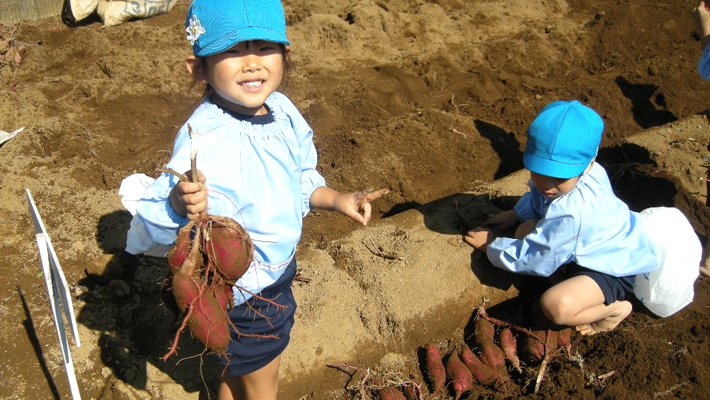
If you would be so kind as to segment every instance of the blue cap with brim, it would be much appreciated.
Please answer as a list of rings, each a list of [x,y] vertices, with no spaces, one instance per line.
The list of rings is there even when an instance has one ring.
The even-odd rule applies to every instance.
[[[593,110],[577,101],[556,101],[544,107],[529,127],[526,149],[524,155],[524,164],[527,169],[538,174],[553,177],[566,179],[581,175],[596,156],[604,127],[603,119]]]
[[[286,26],[283,8],[280,0],[194,0],[188,9],[186,23],[187,38],[191,41],[194,55],[202,57],[220,53],[229,49],[240,42],[255,40],[262,40],[286,45],[290,45],[286,35]]]

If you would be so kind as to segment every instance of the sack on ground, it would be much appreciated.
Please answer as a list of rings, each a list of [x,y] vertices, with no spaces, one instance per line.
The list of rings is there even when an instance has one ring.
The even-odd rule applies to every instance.
[[[660,317],[670,316],[691,303],[694,297],[694,283],[698,276],[702,249],[699,239],[686,217],[678,209],[670,207],[655,207],[644,210],[640,213],[642,217],[650,238],[658,247],[658,252],[661,258],[661,266],[655,271],[636,275],[634,292],[636,296],[651,312]]]
[[[97,11],[102,20],[105,27],[118,25],[132,19],[143,19],[166,13],[172,10],[177,0],[133,0],[129,1],[103,1],[98,4]]]
[[[93,13],[96,9],[99,3],[99,0],[69,0],[69,4],[74,21],[79,21],[83,20]]]

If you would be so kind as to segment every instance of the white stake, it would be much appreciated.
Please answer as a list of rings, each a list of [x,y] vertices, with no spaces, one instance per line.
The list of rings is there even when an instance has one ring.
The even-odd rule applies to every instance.
[[[81,400],[66,333],[62,311],[66,317],[73,334],[76,347],[80,347],[79,335],[68,285],[55,252],[30,192],[26,189],[30,210],[34,224],[41,263],[51,307],[52,314],[60,345],[71,392],[73,399]]]

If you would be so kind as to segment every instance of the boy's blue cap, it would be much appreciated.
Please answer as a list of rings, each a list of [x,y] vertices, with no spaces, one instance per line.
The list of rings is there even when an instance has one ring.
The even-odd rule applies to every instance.
[[[528,129],[528,135],[526,149],[524,155],[524,164],[527,169],[538,174],[559,178],[571,178],[581,175],[596,156],[604,126],[602,118],[593,110],[577,101],[556,101],[545,106],[534,120]]]
[[[187,37],[191,42],[195,56],[204,57],[225,51],[240,42],[254,40],[261,40],[290,45],[286,35],[286,26],[284,12],[280,0],[194,0],[188,10],[186,20]]]

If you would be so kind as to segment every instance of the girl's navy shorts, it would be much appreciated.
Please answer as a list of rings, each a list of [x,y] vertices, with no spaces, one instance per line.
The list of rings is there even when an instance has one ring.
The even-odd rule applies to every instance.
[[[625,300],[627,293],[633,292],[635,280],[635,275],[621,277],[617,277],[585,268],[573,263],[567,265],[566,278],[583,275],[592,278],[598,285],[602,291],[605,298],[605,305],[609,305],[619,300]]]
[[[229,317],[236,328],[243,334],[275,335],[279,338],[262,338],[239,335],[230,327],[231,339],[226,351],[228,359],[223,356],[218,356],[219,363],[226,366],[226,373],[233,376],[244,375],[258,370],[267,365],[282,353],[289,343],[291,329],[294,323],[296,304],[292,291],[292,282],[297,270],[295,256],[282,276],[274,283],[259,293],[261,297],[271,300],[278,304],[288,307],[284,309],[276,307],[268,302],[253,297],[228,312]],[[258,310],[261,315],[257,314],[254,310]]]

